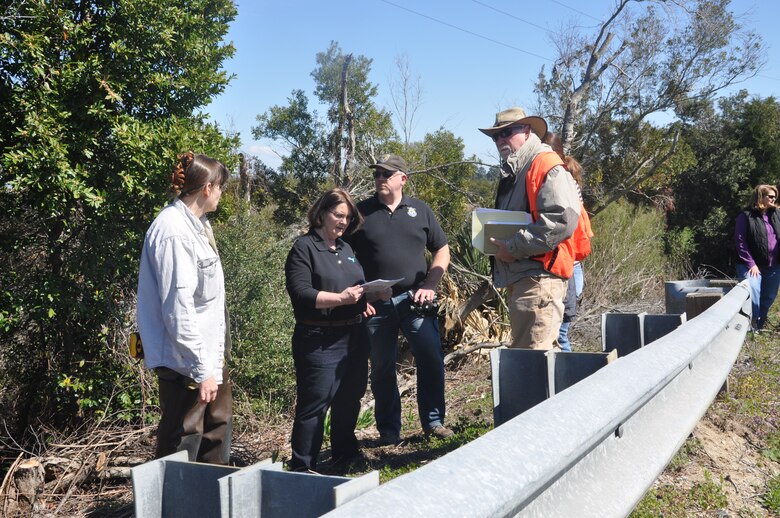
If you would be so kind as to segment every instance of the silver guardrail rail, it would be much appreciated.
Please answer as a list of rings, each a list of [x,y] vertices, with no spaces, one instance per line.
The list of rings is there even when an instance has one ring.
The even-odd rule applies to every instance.
[[[412,472],[392,480],[324,515],[330,517],[391,517],[438,516],[483,517],[525,516],[546,517],[621,517],[629,514],[678,450],[717,395],[741,349],[750,323],[750,297],[744,281],[703,313],[651,344],[606,366],[574,386],[558,394],[468,444]]]

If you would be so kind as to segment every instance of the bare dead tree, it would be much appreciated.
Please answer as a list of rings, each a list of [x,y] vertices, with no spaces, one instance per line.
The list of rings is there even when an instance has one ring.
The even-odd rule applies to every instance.
[[[419,75],[413,76],[409,66],[409,61],[406,55],[395,56],[394,62],[396,66],[398,77],[390,80],[390,93],[394,115],[403,136],[404,147],[408,149],[415,125],[415,118],[421,105],[423,92]]]
[[[345,59],[345,64],[342,73],[342,103],[341,103],[343,115],[346,123],[348,139],[347,142],[347,148],[342,186],[349,189],[353,176],[353,171],[355,164],[356,140],[356,136],[354,124],[354,114],[350,107],[347,87],[348,71],[348,66],[352,59],[352,54],[348,54]]]
[[[239,153],[239,157],[240,161],[239,166],[240,195],[245,203],[249,203],[251,196],[251,178],[248,172],[247,156],[243,153]]]
[[[553,43],[559,55],[549,74],[542,68],[536,87],[539,106],[553,128],[559,128],[566,154],[576,154],[587,171],[597,168],[606,154],[631,149],[630,142],[644,126],[652,115],[662,113],[680,118],[689,116],[691,108],[701,101],[710,99],[724,88],[757,74],[766,62],[760,36],[738,25],[739,18],[728,10],[729,0],[618,0],[605,20],[589,35],[576,26],[566,27],[553,36]],[[609,194],[594,207],[596,211],[620,196],[613,196],[612,189],[627,191],[635,188],[649,177],[643,172],[658,171],[674,153],[647,151],[644,155],[632,157],[633,162],[621,173],[625,176],[604,187]],[[661,148],[675,150],[675,132],[671,131]],[[610,148],[606,147],[602,136],[607,134]]]
[[[344,57],[342,64],[340,91],[337,124],[331,136],[331,145],[333,160],[331,175],[337,185],[342,185],[343,179],[342,156],[342,146],[345,123],[345,116],[344,109],[348,92],[348,87],[347,83],[349,63],[353,56],[349,54]]]

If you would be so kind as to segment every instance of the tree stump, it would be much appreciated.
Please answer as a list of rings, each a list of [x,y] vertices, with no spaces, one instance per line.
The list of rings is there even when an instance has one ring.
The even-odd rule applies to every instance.
[[[17,510],[20,514],[29,513],[31,514],[36,508],[38,497],[42,492],[44,485],[44,468],[38,459],[28,459],[18,464],[13,473],[13,490],[9,491],[10,503],[10,509]]]

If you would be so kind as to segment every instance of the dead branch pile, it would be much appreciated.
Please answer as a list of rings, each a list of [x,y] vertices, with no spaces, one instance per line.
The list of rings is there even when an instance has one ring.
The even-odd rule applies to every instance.
[[[26,450],[3,438],[2,444],[6,452],[17,452],[16,459],[5,474],[0,489],[0,516],[82,516],[97,502],[101,502],[103,508],[115,508],[114,516],[132,516],[130,504],[132,500],[130,480],[130,468],[150,460],[153,449],[153,427],[136,427],[115,425],[78,431],[66,437],[49,430],[43,435],[48,438],[40,444],[38,453]]]

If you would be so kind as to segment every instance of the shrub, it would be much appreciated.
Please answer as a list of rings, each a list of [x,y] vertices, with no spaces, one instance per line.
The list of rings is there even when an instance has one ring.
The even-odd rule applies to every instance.
[[[252,211],[226,193],[225,212],[232,212],[226,219],[223,213],[214,228],[225,273],[227,305],[230,311],[233,364],[232,376],[237,389],[237,398],[243,391],[255,410],[265,415],[284,413],[292,406],[295,394],[295,381],[290,346],[294,320],[284,281],[284,262],[294,237],[289,230],[272,223],[272,208],[265,208],[258,212]]]

